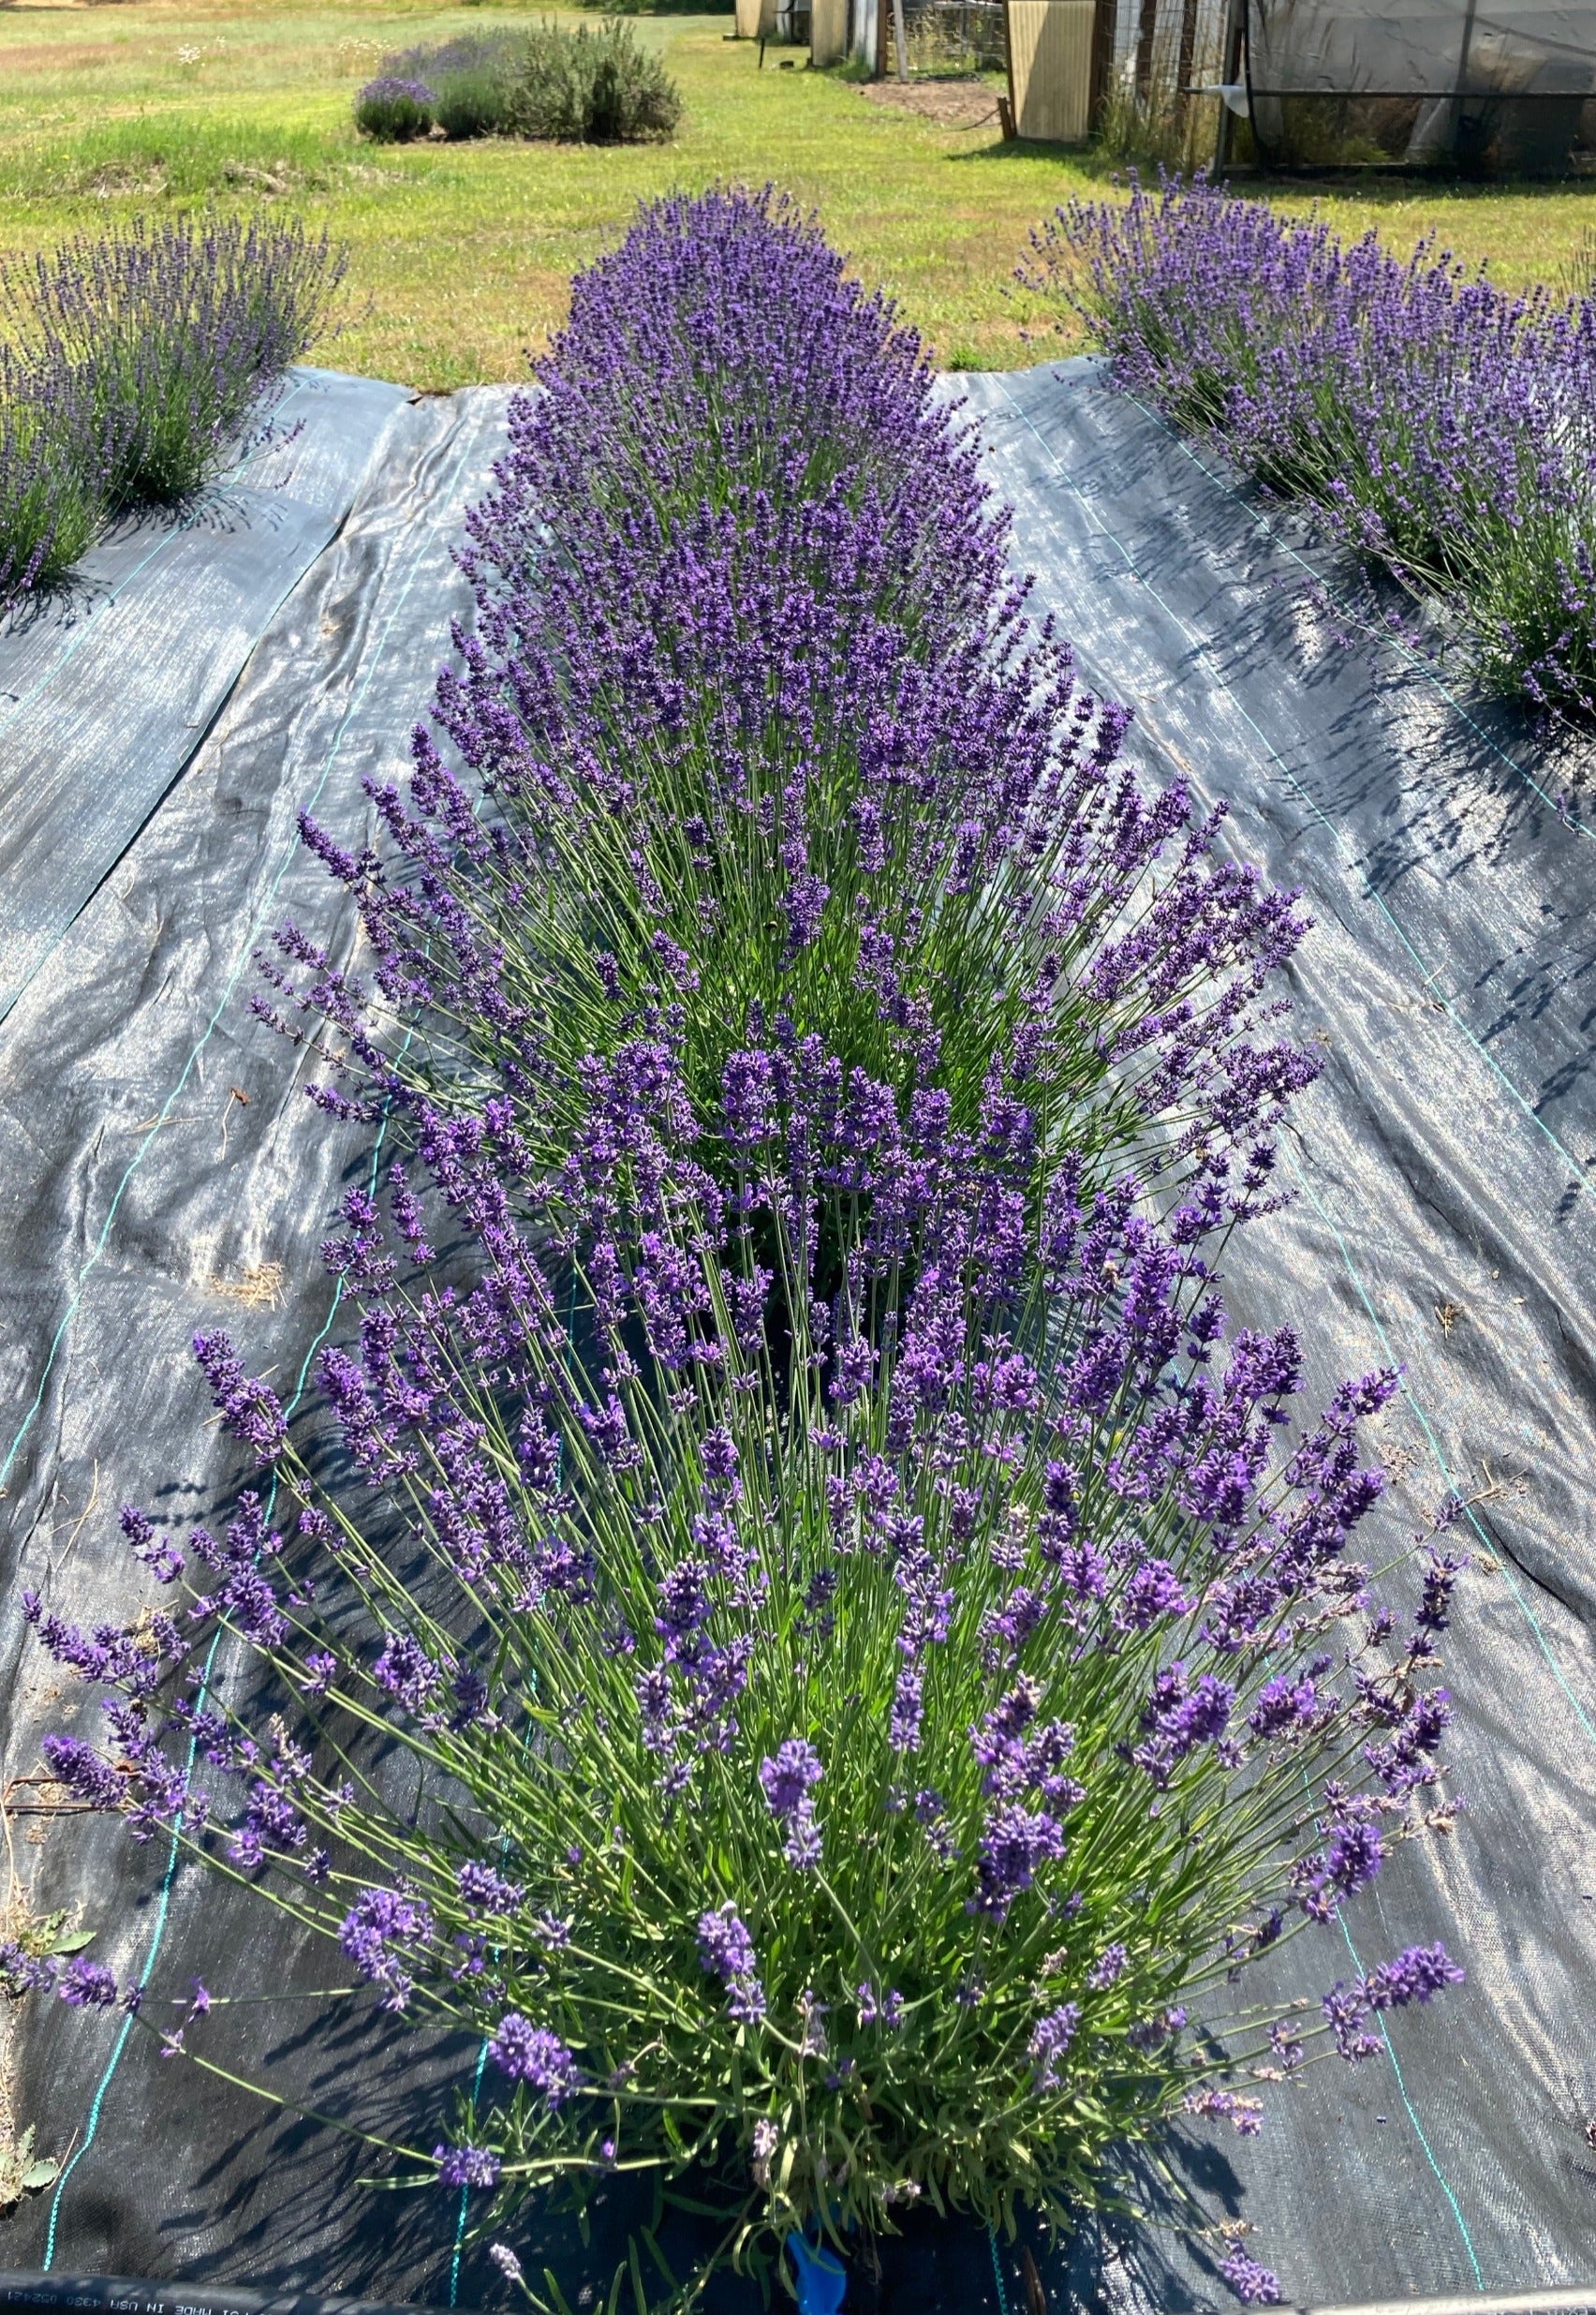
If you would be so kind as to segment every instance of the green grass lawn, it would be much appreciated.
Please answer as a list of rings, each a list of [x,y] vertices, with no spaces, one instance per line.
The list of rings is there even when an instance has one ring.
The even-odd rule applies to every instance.
[[[641,37],[664,50],[687,105],[680,134],[669,146],[628,149],[484,143],[376,148],[354,136],[350,97],[387,51],[458,28],[512,22],[509,9],[407,7],[399,0],[130,0],[88,7],[0,3],[0,250],[25,252],[122,217],[202,202],[293,204],[348,242],[352,260],[340,338],[322,358],[431,389],[516,376],[563,314],[569,274],[617,233],[640,196],[725,177],[757,185],[771,178],[814,204],[862,275],[890,288],[945,364],[1017,366],[1057,349],[1048,317],[1007,287],[1030,229],[1057,200],[1105,180],[1087,156],[1001,143],[993,129],[951,130],[873,105],[843,76],[757,67],[753,47],[725,40],[730,17],[673,14],[641,20]],[[1401,250],[1430,230],[1466,259],[1488,258],[1505,282],[1557,279],[1573,261],[1596,207],[1588,186],[1445,189],[1389,181],[1324,193],[1321,205],[1343,232],[1375,224]],[[1311,205],[1312,190],[1293,186],[1273,196],[1295,210]]]

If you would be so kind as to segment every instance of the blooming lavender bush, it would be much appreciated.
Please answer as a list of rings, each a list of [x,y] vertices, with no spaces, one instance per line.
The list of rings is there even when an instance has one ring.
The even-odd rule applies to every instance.
[[[648,211],[625,248],[578,285],[570,331],[544,370],[545,395],[520,411],[496,496],[471,525],[480,621],[438,687],[438,717],[465,776],[419,733],[411,799],[376,790],[392,857],[344,854],[307,823],[306,837],[359,896],[377,963],[372,987],[332,977],[288,929],[279,943],[308,992],[273,962],[264,1014],[290,1027],[294,1003],[327,1014],[359,1070],[387,1093],[481,1102],[507,1092],[546,1161],[570,1147],[585,1056],[613,1051],[648,1017],[680,1035],[698,1115],[711,1116],[730,1051],[779,1018],[875,1079],[946,1090],[958,1125],[971,1124],[995,1068],[1026,1084],[1047,1152],[1142,1150],[1163,1169],[1234,1149],[1244,1204],[1269,1173],[1268,1127],[1314,1065],[1273,1033],[1265,984],[1304,930],[1292,896],[1212,855],[1218,820],[1197,823],[1179,783],[1150,804],[1118,756],[1128,717],[1081,690],[1067,648],[1027,630],[964,436],[933,401],[918,342],[852,284],[814,230],[773,200],[720,195]],[[757,478],[737,479],[741,445],[759,443]],[[645,363],[652,388],[643,420],[634,377]]]
[[[440,1234],[397,1168],[384,1215],[358,1190],[326,1259],[362,1308],[359,1345],[326,1350],[319,1370],[352,1483],[324,1485],[225,1337],[195,1341],[225,1424],[272,1473],[244,1490],[228,1530],[171,1538],[129,1506],[123,1530],[170,1601],[126,1632],[78,1630],[29,1595],[24,1610],[56,1659],[108,1690],[109,1755],[70,1735],[46,1741],[50,1772],[80,1800],[123,1812],[136,1838],[161,1828],[329,1940],[381,2010],[480,2033],[488,2070],[409,2166],[498,2194],[501,2216],[532,2188],[646,2169],[718,2171],[732,2246],[769,2229],[878,2230],[918,2195],[999,2219],[1020,2200],[1064,2217],[1092,2203],[1106,2156],[1183,2111],[1258,2128],[1251,2063],[1290,2075],[1313,2041],[1353,2063],[1377,2050],[1369,2014],[1428,1997],[1460,1974],[1441,1948],[1413,1950],[1326,1996],[1322,2015],[1240,2024],[1226,2056],[1185,2026],[1235,2011],[1226,1985],[1287,1935],[1332,1917],[1436,1811],[1446,1697],[1426,1680],[1457,1562],[1432,1554],[1413,1629],[1398,1641],[1347,1547],[1382,1487],[1356,1454],[1356,1424],[1392,1393],[1392,1374],[1344,1386],[1324,1417],[1287,1438],[1302,1362],[1291,1333],[1226,1335],[1195,1204],[1156,1227],[1129,1180],[1093,1196],[1058,1183],[1037,1228],[1020,1189],[1036,1155],[1036,1120],[996,1091],[971,1134],[953,1130],[947,1100],[850,1077],[814,1043],[780,1034],[728,1063],[720,1126],[738,1161],[729,1195],[693,1160],[688,1089],[658,1039],[588,1069],[586,1124],[560,1177],[539,1184],[538,1242],[513,1220],[533,1158],[502,1104],[483,1122],[422,1116],[419,1150],[475,1263],[445,1284],[426,1239]],[[220,1678],[198,1669],[218,1629],[235,1643]],[[840,1285],[822,1290],[823,1248],[841,1242]],[[105,1971],[62,1995],[111,2003]]]
[[[70,377],[86,409],[89,437],[104,448],[103,493],[108,507],[180,497],[216,471],[252,411],[325,327],[329,301],[344,271],[343,254],[302,225],[253,220],[150,223],[138,219],[109,235],[81,239],[6,275],[2,293],[17,325],[23,361],[41,377]]]
[[[0,274],[0,308],[10,324],[11,343],[0,347],[0,608],[65,576],[109,515],[134,504],[177,498],[214,472],[260,403],[320,333],[344,257],[300,227],[231,221],[201,228],[185,222],[154,227],[137,219],[130,228],[94,241],[84,239]]]
[[[1512,297],[1424,242],[1406,263],[1385,252],[1373,232],[1349,248],[1322,223],[1295,224],[1202,179],[1166,179],[1156,196],[1132,181],[1129,203],[1071,202],[1038,236],[1025,279],[1042,294],[1065,298],[1110,355],[1113,377],[1185,423],[1218,427],[1242,465],[1275,490],[1310,497],[1349,542],[1454,608],[1488,680],[1547,707],[1590,711],[1596,688],[1596,301],[1541,290]]]
[[[104,1691],[109,1750],[65,1731],[45,1742],[51,1776],[145,1839],[160,1830],[328,1941],[375,2007],[481,2040],[476,2085],[398,2151],[401,2172],[489,2193],[501,2219],[532,2189],[696,2169],[726,2210],[725,2249],[880,2230],[918,2196],[995,2220],[1090,2205],[1115,2153],[1187,2112],[1256,2130],[1255,2081],[1295,2074],[1311,2041],[1354,2064],[1376,2051],[1371,2016],[1433,1996],[1460,1974],[1441,1947],[1409,1949],[1303,2016],[1238,2012],[1233,1982],[1373,1880],[1392,1847],[1448,1819],[1438,1760],[1450,1709],[1432,1676],[1457,1561],[1434,1547],[1404,1636],[1349,1547],[1382,1491],[1355,1440],[1396,1378],[1345,1384],[1318,1423],[1297,1419],[1302,1358],[1291,1333],[1226,1335],[1215,1250],[1267,1194],[1271,1123],[1311,1066],[1265,1031],[1267,974],[1303,933],[1293,900],[1219,860],[1179,788],[1150,803],[1116,756],[1127,719],[1081,693],[1063,646],[1027,632],[965,439],[931,405],[920,354],[778,203],[717,196],[655,210],[586,296],[472,534],[480,619],[437,704],[460,769],[419,734],[410,799],[375,789],[391,860],[305,838],[358,896],[378,959],[367,988],[290,926],[267,959],[269,1018],[323,1022],[334,1114],[386,1101],[408,1152],[323,1251],[360,1325],[317,1369],[331,1436],[302,1435],[221,1334],[194,1343],[224,1422],[255,1462],[224,1531],[170,1536],[129,1505],[123,1532],[171,1605],[87,1633],[32,1594],[23,1608],[52,1656]],[[140,2007],[100,1964],[8,1949],[0,1977],[87,2008]],[[200,1993],[165,2043],[237,2075]],[[1224,2269],[1244,2297],[1274,2295],[1269,2272],[1237,2250]],[[805,279],[832,297],[824,331],[786,293]]]
[[[426,135],[433,126],[436,97],[434,89],[417,76],[385,72],[361,87],[354,101],[355,124],[362,133],[378,141],[407,141]]]

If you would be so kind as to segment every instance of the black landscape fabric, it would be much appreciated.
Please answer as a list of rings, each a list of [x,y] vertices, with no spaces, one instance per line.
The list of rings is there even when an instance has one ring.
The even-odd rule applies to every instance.
[[[88,553],[67,586],[15,612],[0,635],[0,1020],[191,759],[271,616],[338,530],[386,423],[407,397],[402,388],[306,368],[292,372],[271,413],[223,481],[199,494],[178,521],[156,511],[125,522]]]
[[[1400,1852],[1345,1923],[1293,1941],[1256,1999],[1313,1996],[1409,1943],[1443,1938],[1470,1976],[1441,2005],[1395,2019],[1388,2059],[1321,2067],[1273,2097],[1264,2136],[1247,2143],[1204,2123],[1175,2141],[1169,2163],[1304,2302],[1589,2281],[1596,2267],[1596,1876],[1588,1798],[1596,1766],[1591,1319],[1596,826],[1582,819],[1574,742],[1535,741],[1520,718],[1448,690],[1340,557],[1314,549],[1084,363],[955,381],[984,427],[992,480],[1016,510],[1016,551],[1096,686],[1135,708],[1130,751],[1149,777],[1232,805],[1226,840],[1273,880],[1302,885],[1318,926],[1293,966],[1297,1032],[1320,1041],[1326,1066],[1283,1146],[1291,1209],[1233,1239],[1224,1263],[1235,1323],[1296,1324],[1321,1396],[1343,1374],[1400,1361],[1406,1380],[1377,1434],[1396,1477],[1382,1536],[1394,1555],[1456,1489],[1474,1557],[1447,1643],[1457,1830]],[[345,1181],[369,1171],[371,1133],[332,1126],[303,1101],[294,1055],[247,1017],[250,949],[285,914],[345,949],[353,930],[292,827],[307,804],[347,844],[367,830],[362,774],[395,775],[465,592],[448,551],[502,440],[503,394],[391,404],[347,511],[207,711],[214,724],[163,779],[106,743],[104,784],[146,779],[143,809],[101,825],[94,883],[75,844],[29,870],[31,966],[0,1036],[0,1450],[7,1779],[34,1773],[39,1732],[83,1710],[20,1627],[23,1581],[78,1616],[124,1617],[139,1601],[113,1516],[129,1495],[174,1517],[212,1508],[230,1471],[185,1350],[195,1327],[225,1323],[290,1397],[337,1313],[315,1254]],[[6,2220],[6,2263],[476,2305],[506,2298],[452,2197],[362,2187],[370,2159],[327,2127],[263,2108],[106,2021],[54,2006],[12,2014],[14,2121],[69,2161],[62,2183]],[[37,1910],[75,1904],[121,1977],[145,1971],[156,2015],[200,1972],[232,1994],[331,1985],[342,1975],[234,1899],[99,1822],[30,1816],[29,1787],[8,1781],[10,1853]],[[313,2002],[226,2013],[229,2055],[274,2053],[307,2101],[416,2141],[476,2066],[475,2047],[375,2039]],[[1033,2248],[1050,2299],[1127,2311],[1224,2306],[1219,2250],[1156,2219]],[[924,2218],[848,2302],[858,2310],[1019,2308],[1027,2300],[1014,2249]],[[531,2275],[552,2267],[572,2308],[605,2302],[628,2213],[600,2208],[591,2241],[535,2210],[507,2229]],[[181,654],[160,675],[88,630],[74,660],[141,729],[175,729]],[[0,836],[0,941],[11,939],[14,891]],[[746,2311],[758,2292],[728,2281],[709,2306]]]

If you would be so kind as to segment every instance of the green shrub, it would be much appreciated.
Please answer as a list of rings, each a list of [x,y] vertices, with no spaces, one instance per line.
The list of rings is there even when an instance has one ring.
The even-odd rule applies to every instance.
[[[669,137],[681,118],[681,97],[659,60],[643,49],[626,24],[611,20],[597,27],[580,26],[571,32],[547,22],[517,31],[463,35],[444,43],[420,46],[386,59],[384,79],[372,83],[357,102],[357,118],[366,126],[361,108],[375,90],[420,89],[427,96],[429,126],[435,120],[452,140],[496,134],[533,140],[609,143]],[[371,129],[372,134],[421,133]]]
[[[518,94],[522,134],[559,140],[601,142],[633,141],[670,136],[681,119],[681,98],[659,60],[641,48],[629,25],[613,19],[594,30],[583,25],[569,35],[544,25],[528,37]]]
[[[434,105],[434,119],[451,140],[463,140],[505,133],[506,122],[506,81],[501,67],[494,63],[487,63],[440,79]]]

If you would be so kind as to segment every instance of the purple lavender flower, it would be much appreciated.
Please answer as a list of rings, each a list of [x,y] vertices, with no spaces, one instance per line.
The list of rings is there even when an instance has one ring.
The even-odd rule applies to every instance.
[[[503,2167],[498,2154],[485,2148],[440,2144],[435,2146],[433,2159],[437,2165],[438,2183],[447,2188],[491,2189],[497,2184]]]
[[[197,1333],[193,1341],[193,1355],[212,1388],[214,1402],[228,1429],[264,1462],[275,1458],[287,1443],[287,1431],[280,1403],[264,1384],[248,1377],[226,1332]]]
[[[1384,2043],[1365,2030],[1367,2003],[1363,1986],[1349,1986],[1339,1981],[1323,1998],[1322,2008],[1334,2037],[1337,2054],[1351,2065],[1380,2055]]]
[[[1065,2002],[1038,2020],[1027,2045],[1027,2052],[1034,2063],[1033,2086],[1040,2093],[1057,2088],[1061,2080],[1060,2068],[1077,2032],[1081,2014],[1078,2005]]]
[[[874,1983],[865,1981],[856,1988],[859,2023],[862,2028],[879,2024],[891,2029],[901,2026],[905,2007],[904,1996],[894,1989],[889,1989],[884,1996],[878,1996]]]
[[[526,2083],[546,2098],[550,2111],[554,2111],[577,2088],[582,2075],[571,2052],[549,2029],[536,2026],[520,2012],[509,2011],[500,2019],[488,2045],[488,2054],[494,2064],[512,2081]]]
[[[1440,1942],[1430,1947],[1409,1947],[1392,1961],[1381,1965],[1364,1980],[1363,1995],[1370,2009],[1378,2012],[1405,2006],[1412,2000],[1424,2004],[1448,1985],[1464,1981],[1466,1972],[1450,1959]]]
[[[824,1773],[818,1755],[806,1740],[790,1739],[783,1743],[775,1759],[764,1758],[759,1776],[769,1808],[786,1828],[785,1856],[798,1869],[809,1869],[819,1863],[822,1849],[810,1793]]]
[[[761,1764],[760,1779],[768,1806],[779,1818],[788,1819],[799,1809],[824,1772],[815,1748],[805,1740],[789,1739],[781,1744],[775,1759],[765,1758]]]
[[[525,1885],[510,1880],[495,1868],[473,1859],[462,1864],[456,1872],[456,1888],[463,1902],[474,1909],[487,1914],[501,1915],[513,1913],[523,1905],[525,1895]]]
[[[1280,2285],[1275,2274],[1254,2259],[1240,2243],[1236,2241],[1219,2263],[1219,2271],[1238,2299],[1247,2304],[1277,2304],[1281,2298]]]
[[[361,1977],[384,1990],[383,2009],[403,2011],[415,1987],[414,1966],[434,1939],[433,1915],[424,1901],[392,1888],[369,1888],[362,1891],[338,1928],[338,1942]]]
[[[56,1990],[60,1998],[69,2006],[77,2008],[111,2008],[117,2003],[118,1990],[114,1973],[81,1954],[71,1957],[56,1981]]]
[[[765,2017],[765,1995],[758,1975],[758,1965],[750,1935],[728,1900],[717,1911],[706,1911],[699,1918],[697,1934],[701,1967],[720,1978],[728,1992],[728,2012],[739,2024],[757,2025]]]
[[[91,1746],[77,1738],[48,1734],[41,1740],[40,1750],[52,1775],[71,1793],[93,1807],[101,1809],[119,1808],[126,1795],[124,1780]]]
[[[1040,1866],[1063,1857],[1065,1836],[1053,1816],[1009,1803],[995,1809],[989,1817],[980,1843],[978,1861],[978,1891],[970,1908],[1004,1919],[1016,1896],[1031,1888]]]
[[[1102,1991],[1112,1986],[1123,1973],[1128,1965],[1129,1958],[1126,1946],[1116,1942],[1105,1947],[1087,1973],[1086,1984],[1094,1991]]]

